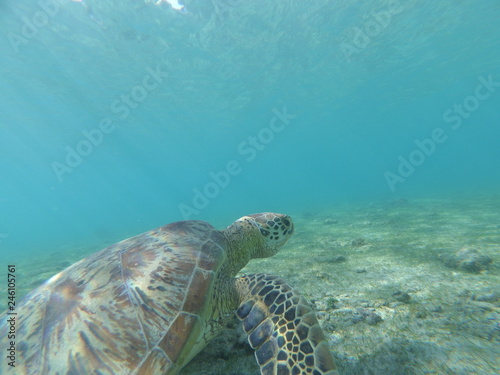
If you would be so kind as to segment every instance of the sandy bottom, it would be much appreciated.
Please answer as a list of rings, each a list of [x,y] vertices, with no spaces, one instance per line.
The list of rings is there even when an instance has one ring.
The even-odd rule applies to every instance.
[[[500,369],[500,195],[474,199],[397,201],[358,206],[333,207],[319,212],[290,212],[296,224],[296,233],[282,251],[273,258],[253,261],[244,269],[244,273],[263,272],[279,275],[302,293],[316,309],[328,339],[341,374],[499,374]],[[182,371],[180,375],[259,375],[258,367],[237,322],[233,320],[225,334],[201,353]],[[18,262],[19,287],[18,296],[25,294],[54,274],[86,255],[102,248],[104,246],[47,254],[46,259],[25,259]]]
[[[473,200],[447,201],[428,200],[410,201],[405,200],[355,207],[338,207],[320,212],[299,212],[293,215],[296,225],[296,234],[279,254],[272,258],[252,261],[243,271],[247,273],[264,272],[280,275],[301,292],[315,307],[332,349],[340,373],[345,375],[364,374],[499,374],[500,368],[500,197],[487,197]],[[204,351],[183,370],[182,375],[206,374],[259,375],[259,370],[241,332],[235,329]]]

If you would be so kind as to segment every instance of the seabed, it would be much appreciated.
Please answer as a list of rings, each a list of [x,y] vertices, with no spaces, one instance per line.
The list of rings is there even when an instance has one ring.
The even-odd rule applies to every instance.
[[[300,291],[314,306],[330,343],[340,373],[345,375],[430,374],[499,374],[500,369],[500,194],[477,198],[441,200],[402,200],[353,206],[333,207],[319,211],[289,213],[295,221],[296,233],[279,254],[272,258],[252,261],[242,273],[263,272],[279,275]],[[237,321],[232,321],[224,335],[199,354],[179,375],[259,375],[259,369]],[[19,261],[19,298],[56,273],[82,257],[81,250],[48,254],[46,259]]]

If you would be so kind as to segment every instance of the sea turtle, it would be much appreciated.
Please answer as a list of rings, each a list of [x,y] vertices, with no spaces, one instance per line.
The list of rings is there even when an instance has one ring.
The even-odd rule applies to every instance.
[[[0,318],[0,349],[2,374],[64,375],[112,374],[175,375],[220,332],[228,318],[235,312],[240,319],[263,375],[293,375],[297,374],[328,375],[337,374],[332,355],[316,317],[304,298],[278,277],[262,274],[253,274],[235,277],[250,259],[273,256],[295,231],[290,216],[273,213],[262,213],[242,217],[221,232],[204,221],[183,221],[170,224],[120,242],[72,265],[26,296],[15,309],[16,315],[3,314]],[[10,317],[16,317],[15,346],[15,368],[11,368],[4,355],[9,352],[8,330]]]

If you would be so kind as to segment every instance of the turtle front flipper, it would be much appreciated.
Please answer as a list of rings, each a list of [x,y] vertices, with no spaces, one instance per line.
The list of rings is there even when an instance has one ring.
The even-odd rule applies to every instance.
[[[334,361],[323,332],[312,308],[308,305],[307,301],[282,280],[276,277],[263,274],[250,274],[237,279],[236,285],[242,301],[237,311],[237,316],[241,320],[251,346],[255,351],[255,355],[262,375],[298,375],[302,374],[321,375],[338,375]]]

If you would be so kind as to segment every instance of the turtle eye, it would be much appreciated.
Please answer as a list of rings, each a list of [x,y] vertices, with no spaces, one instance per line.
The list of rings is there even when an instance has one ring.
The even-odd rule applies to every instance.
[[[270,232],[269,231],[262,228],[260,228],[260,231],[262,235],[266,237],[270,235]]]

